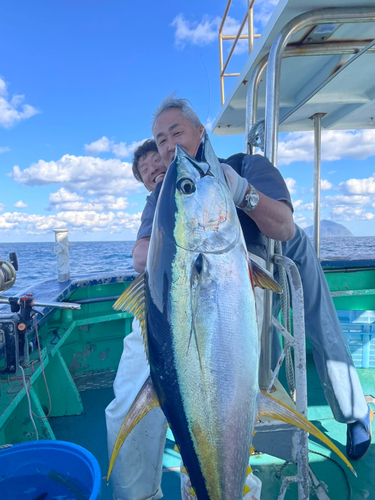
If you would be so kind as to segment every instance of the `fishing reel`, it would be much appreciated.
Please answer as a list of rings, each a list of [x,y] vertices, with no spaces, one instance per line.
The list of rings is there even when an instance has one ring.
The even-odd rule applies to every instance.
[[[36,307],[48,308],[50,311],[56,308],[63,309],[80,309],[80,304],[70,303],[48,302],[40,302],[35,300],[33,294],[27,293],[19,297],[10,297],[0,296],[0,305],[3,304],[10,306],[10,311],[0,310],[0,375],[7,375],[16,373],[19,366],[26,366],[30,360],[29,355],[36,347],[38,342],[33,324],[32,319],[35,314],[45,315],[41,312],[34,309]],[[14,284],[16,280],[16,272],[18,269],[18,263],[16,253],[11,253],[9,256],[10,261],[0,260],[0,294],[5,291],[9,290]]]
[[[16,253],[10,253],[9,256],[10,261],[0,260],[0,294],[10,289],[14,284],[16,280],[16,272],[18,269],[18,261]]]

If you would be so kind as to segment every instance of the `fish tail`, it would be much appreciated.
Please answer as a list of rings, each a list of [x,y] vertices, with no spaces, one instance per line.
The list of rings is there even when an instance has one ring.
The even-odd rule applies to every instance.
[[[348,460],[330,439],[326,436],[314,425],[299,413],[270,395],[259,391],[257,400],[258,404],[258,417],[263,416],[267,416],[293,425],[306,431],[314,436],[325,444],[341,458],[353,473],[356,477],[357,475],[354,469]]]

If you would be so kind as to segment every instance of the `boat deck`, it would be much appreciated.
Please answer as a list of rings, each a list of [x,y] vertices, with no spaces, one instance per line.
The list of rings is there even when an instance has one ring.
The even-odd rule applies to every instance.
[[[98,389],[87,389],[81,392],[84,411],[82,415],[75,416],[50,418],[50,423],[57,439],[71,441],[88,449],[97,459],[100,465],[102,474],[102,500],[112,500],[112,487],[107,485],[105,480],[108,462],[104,409],[114,396],[111,386]],[[322,445],[310,440],[310,464],[315,474],[328,488],[328,496],[333,500],[352,500],[375,499],[375,477],[371,471],[375,462],[375,437],[373,436],[372,446],[364,458],[353,464],[358,475],[357,479],[338,458]],[[310,352],[307,361],[308,375],[309,419],[331,438],[334,443],[345,453],[346,433],[346,425],[336,423],[326,402],[316,372]],[[262,481],[262,500],[276,499],[281,485],[281,477],[295,474],[295,466],[265,454],[251,455],[250,464]],[[164,457],[164,469],[162,485],[165,500],[180,499],[179,486],[179,472],[180,456],[174,449],[173,435],[168,433]],[[358,369],[364,392],[375,411],[375,369]],[[297,486],[292,484],[286,495],[286,500],[297,498]],[[311,498],[318,498],[312,493]]]

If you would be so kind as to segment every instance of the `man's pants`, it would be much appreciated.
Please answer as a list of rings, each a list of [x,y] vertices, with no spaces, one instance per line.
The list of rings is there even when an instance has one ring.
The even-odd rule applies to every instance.
[[[310,341],[315,364],[325,396],[330,406],[336,421],[343,423],[351,423],[361,418],[366,414],[368,409],[357,372],[354,366],[347,342],[341,328],[329,289],[320,263],[313,247],[305,232],[295,224],[296,232],[294,238],[282,244],[283,255],[294,261],[299,271],[302,282],[304,298],[305,324],[306,336]],[[280,345],[279,340],[274,336],[272,359],[274,367],[277,360],[277,349]],[[274,316],[280,308],[277,304],[279,298],[274,293]]]
[[[114,465],[111,477],[114,500],[135,500],[158,499],[162,497],[162,492],[160,487],[162,472],[162,467],[167,428],[167,423],[164,415],[160,408],[154,408],[141,420],[131,432],[121,448]],[[138,320],[133,319],[133,331],[124,340],[124,347],[113,387],[115,398],[108,406],[105,411],[109,455],[110,457],[120,428],[129,409],[150,373]]]

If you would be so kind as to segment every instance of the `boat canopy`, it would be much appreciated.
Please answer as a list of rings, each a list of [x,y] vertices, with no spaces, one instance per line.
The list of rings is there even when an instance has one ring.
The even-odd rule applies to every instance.
[[[322,129],[344,130],[373,128],[375,120],[375,23],[373,17],[375,6],[373,0],[332,0],[328,3],[324,0],[280,0],[248,58],[227,97],[213,125],[213,132],[220,135],[239,134],[245,133],[246,123],[246,100],[248,85],[256,68],[263,64],[266,69],[268,55],[275,40],[286,26],[299,16],[316,11],[326,10],[330,17],[321,24],[321,19],[316,23],[313,16],[311,23],[300,23],[301,29],[295,30],[289,40],[282,59],[281,68],[279,103],[279,132],[314,130],[314,121],[309,118],[318,113],[322,114],[321,125]],[[266,81],[265,70],[259,84],[257,106],[253,116],[254,120],[265,117]],[[347,15],[342,23],[343,12],[349,9],[359,13],[359,17],[348,20]],[[337,10],[337,22],[334,18]]]

